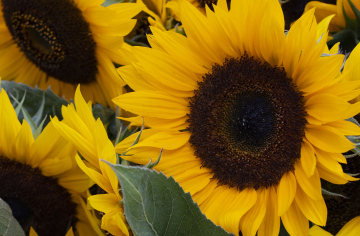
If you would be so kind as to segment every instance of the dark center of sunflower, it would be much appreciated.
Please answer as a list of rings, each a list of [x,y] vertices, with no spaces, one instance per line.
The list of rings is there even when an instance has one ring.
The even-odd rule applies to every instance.
[[[302,96],[293,83],[286,75],[283,69],[272,67],[268,64],[246,56],[236,59],[227,59],[223,65],[214,65],[211,73],[205,75],[202,82],[199,82],[199,89],[195,91],[194,95],[190,100],[189,129],[191,133],[190,142],[193,146],[197,155],[202,161],[202,165],[211,169],[219,184],[227,185],[241,190],[250,187],[257,189],[261,187],[267,187],[277,185],[284,174],[293,170],[295,161],[300,158],[300,150],[306,122],[306,114]]]
[[[49,177],[43,176],[38,168],[32,168],[31,166],[23,164],[19,162],[10,160],[6,157],[0,156],[0,198],[7,202],[11,208],[14,216],[20,224],[25,232],[29,231],[30,227],[34,228],[38,235],[57,235],[61,236],[65,235],[71,225],[75,222],[76,204],[71,201],[71,195],[66,189],[59,185],[56,179]]]
[[[48,75],[64,82],[74,84],[83,83],[87,84],[96,81],[97,67],[97,61],[95,53],[95,49],[96,45],[90,30],[89,25],[85,20],[80,9],[78,9],[73,0],[49,0],[45,1],[31,0],[1,0],[5,22],[15,42],[28,59]]]

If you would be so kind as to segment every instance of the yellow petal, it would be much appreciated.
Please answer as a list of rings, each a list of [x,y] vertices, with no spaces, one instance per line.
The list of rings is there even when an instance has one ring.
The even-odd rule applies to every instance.
[[[92,180],[98,184],[100,188],[109,193],[114,193],[112,187],[105,177],[98,172],[90,168],[85,165],[83,160],[77,155],[76,156],[76,161],[79,166]]]
[[[104,215],[102,219],[102,223],[101,228],[107,231],[111,234],[114,235],[124,235],[129,236],[129,232],[125,223],[125,219],[123,213],[119,211],[113,211]]]
[[[303,236],[308,235],[309,229],[309,222],[308,220],[301,211],[297,205],[294,201],[287,212],[283,215],[282,214],[281,219],[286,230],[290,235],[295,236]]]
[[[74,97],[76,108],[77,113],[82,121],[86,124],[86,127],[91,130],[94,128],[95,124],[95,119],[93,118],[91,102],[87,103],[85,101],[80,91],[80,85],[79,85],[76,90],[75,95],[75,99]]]
[[[335,159],[333,153],[331,153],[317,149],[315,149],[315,151],[317,158],[318,163],[320,163],[328,169],[340,174],[344,173],[343,172],[342,166],[340,165],[336,159],[336,153],[335,155]],[[340,155],[342,155],[341,153]]]
[[[302,167],[307,177],[309,177],[313,175],[316,167],[316,160],[314,152],[314,149],[310,143],[305,139],[304,139],[302,144],[301,147],[301,159],[300,159]]]
[[[322,150],[325,150],[329,152],[338,153],[342,153],[346,152],[354,147],[354,144],[351,142],[338,131],[331,127],[324,125],[320,126],[312,125],[306,125],[305,132],[305,137],[312,145],[317,147]]]
[[[162,148],[166,150],[173,150],[181,147],[185,145],[188,141],[190,137],[190,133],[186,132],[160,132],[150,137],[145,139],[137,144],[133,146],[133,148],[142,147],[153,147]]]
[[[268,189],[257,190],[258,196],[257,201],[253,207],[241,218],[240,225],[241,232],[242,232],[244,236],[250,236],[255,235],[259,228],[264,218],[267,209],[269,194],[270,190]]]
[[[340,230],[336,236],[355,236],[360,235],[360,216],[357,216],[350,221]]]
[[[218,217],[220,217],[219,221],[223,228],[229,232],[233,232],[236,236],[240,230],[239,225],[239,223],[244,214],[247,212],[253,207],[257,200],[257,192],[252,188],[248,188],[238,193],[237,190],[233,190],[235,195],[235,199],[234,200],[231,204],[229,210],[225,214]]]
[[[119,209],[120,211],[120,205],[118,197],[114,194],[99,194],[88,197],[88,200],[91,206],[95,209],[101,212],[107,213],[114,210]]]
[[[341,120],[339,121],[327,123],[327,125],[336,129],[344,135],[360,135],[360,127],[357,125],[349,121],[345,120]]]
[[[23,120],[23,123],[17,136],[14,141],[13,149],[13,153],[16,157],[16,160],[20,162],[25,164],[29,164],[30,160],[26,160],[28,157],[29,149],[32,144],[34,140],[30,125],[25,121],[27,120]]]
[[[258,231],[258,235],[261,236],[277,236],[279,235],[280,227],[280,218],[277,211],[278,209],[277,203],[278,199],[275,187],[271,187],[267,190],[269,190],[269,197],[265,216],[263,221]]]
[[[323,198],[322,196],[320,179],[317,169],[311,177],[307,177],[299,162],[295,162],[295,174],[297,182],[301,188],[307,195],[313,199],[318,200]]]
[[[324,199],[322,198],[318,200],[315,200],[311,198],[299,187],[298,186],[297,191],[295,197],[295,201],[299,208],[306,217],[308,219],[312,222],[316,224],[321,226],[325,226],[327,217],[327,208]]]
[[[52,123],[54,126],[62,136],[71,142],[77,147],[81,154],[81,155],[85,157],[87,161],[89,161],[94,167],[98,168],[98,158],[94,146],[84,137],[67,125],[63,123],[58,121],[57,117],[52,118]]]
[[[329,122],[338,120],[342,118],[344,114],[344,113],[348,111],[351,105],[346,101],[336,96],[329,94],[321,94],[310,97],[309,99],[308,99],[305,105],[306,110],[308,114],[322,121]]]
[[[309,236],[333,236],[332,234],[326,231],[320,227],[316,225],[315,225],[311,227],[309,231]]]
[[[260,47],[263,58],[273,66],[280,65],[282,60],[284,47],[285,43],[284,24],[284,20],[282,11],[280,5],[274,1],[267,1],[267,9],[264,13],[261,24],[260,33],[260,38],[265,40],[260,40]]]
[[[135,92],[124,94],[112,100],[117,104],[121,104],[122,108],[133,113],[143,116],[147,116],[168,119],[174,119],[186,116],[189,111],[188,104],[186,100],[179,98],[174,97],[167,93],[159,91],[139,91]]]
[[[72,161],[70,156],[67,156],[63,158],[48,158],[42,161],[38,168],[40,168],[43,175],[48,176],[53,176],[66,172],[66,171],[71,169],[72,165]]]
[[[357,179],[344,173],[338,173],[328,169],[320,163],[317,163],[317,169],[319,172],[320,177],[334,184],[345,184],[349,182],[347,181],[355,181],[359,179]]]
[[[283,175],[278,186],[278,212],[278,216],[282,216],[283,215],[287,212],[293,201],[295,196],[297,183],[296,185],[296,179],[293,173],[292,172],[288,172]]]

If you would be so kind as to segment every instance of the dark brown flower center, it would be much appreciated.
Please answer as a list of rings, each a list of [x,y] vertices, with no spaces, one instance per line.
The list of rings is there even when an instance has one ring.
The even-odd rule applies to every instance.
[[[32,226],[39,236],[57,235],[61,236],[65,235],[71,225],[75,222],[76,208],[76,204],[71,201],[71,195],[66,189],[59,185],[56,179],[49,177],[43,176],[38,168],[32,168],[31,166],[23,164],[19,162],[10,160],[6,157],[0,156],[0,198],[7,202],[11,208],[14,216],[21,225],[26,233]]]
[[[30,61],[48,75],[64,82],[73,84],[84,83],[90,83],[96,80],[97,68],[97,61],[95,53],[95,49],[96,45],[90,30],[89,25],[85,20],[80,9],[79,10],[73,0],[49,0],[45,1],[33,0],[1,0],[5,22],[14,40],[20,49]]]
[[[190,142],[193,146],[197,155],[202,161],[202,165],[211,169],[218,182],[240,190],[250,187],[257,189],[261,187],[267,187],[277,185],[282,177],[286,172],[294,170],[294,162],[300,158],[300,147],[304,136],[305,118],[306,113],[301,93],[297,89],[291,79],[287,78],[283,69],[272,67],[266,63],[256,60],[245,55],[241,58],[226,60],[223,65],[215,65],[210,73],[205,75],[202,82],[199,82],[199,89],[195,91],[195,95],[190,99],[189,129],[191,133]]]

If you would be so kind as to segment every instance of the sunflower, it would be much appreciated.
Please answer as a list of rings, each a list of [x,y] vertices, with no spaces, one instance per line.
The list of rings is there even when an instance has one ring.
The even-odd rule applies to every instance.
[[[358,236],[360,233],[360,216],[357,216],[348,222],[336,235],[337,236]],[[316,225],[312,227],[311,228],[309,232],[309,236],[331,236],[333,235],[324,230],[320,227]]]
[[[50,122],[35,140],[30,127],[25,119],[21,125],[6,93],[3,89],[0,95],[0,186],[0,198],[7,202],[11,208],[15,217],[27,233],[32,226],[39,235],[65,235],[69,226],[73,226],[74,230],[80,235],[97,235],[96,230],[91,227],[92,218],[91,213],[87,211],[82,197],[93,183],[90,178],[81,171],[76,165],[74,157],[76,153],[76,148],[58,133]]]
[[[346,119],[360,112],[360,103],[351,104],[347,102],[360,93],[356,88],[360,82],[345,80],[351,76],[356,76],[356,69],[360,62],[349,65],[346,73],[340,73],[345,55],[336,54],[338,48],[327,49],[327,26],[332,18],[327,18],[318,25],[314,17],[314,10],[310,10],[299,19],[285,36],[283,15],[279,2],[275,0],[257,1],[248,0],[231,2],[230,11],[225,0],[221,0],[216,7],[205,16],[187,1],[180,1],[181,18],[187,37],[176,33],[152,28],[153,35],[148,36],[151,48],[134,47],[133,51],[137,60],[133,64],[118,69],[119,74],[134,91],[117,97],[113,101],[122,108],[139,116],[124,119],[136,125],[142,125],[142,116],[148,129],[142,132],[140,142],[129,149],[137,134],[129,137],[116,146],[115,150],[119,153],[129,150],[125,159],[140,164],[149,163],[149,157],[155,158],[160,148],[164,149],[161,162],[154,168],[173,178],[191,195],[205,215],[216,224],[237,235],[241,230],[243,235],[278,235],[281,220],[290,235],[308,235],[309,220],[319,225],[326,225],[327,209],[321,193],[320,178],[338,184],[344,184],[354,178],[344,173],[340,164],[347,161],[342,154],[355,146],[344,136],[360,134],[360,128]],[[359,58],[360,45],[349,58]]]
[[[351,25],[346,25],[346,18],[348,18],[352,20],[356,19],[356,16],[349,3],[349,0],[337,0],[336,5],[332,4],[325,3],[317,1],[312,1],[307,4],[305,8],[305,11],[307,11],[315,7],[316,7],[315,14],[317,20],[321,20],[325,18],[330,15],[335,15],[333,19],[331,21],[329,27],[330,32],[335,32],[340,31],[345,28],[350,26]],[[358,1],[352,1],[352,2],[357,9],[360,9],[360,2]]]
[[[82,96],[79,87],[75,93],[75,100],[76,110],[73,104],[62,108],[62,113],[64,118],[61,123],[56,117],[51,121],[62,136],[72,142],[77,148],[82,157],[76,155],[76,160],[81,169],[99,186],[98,194],[89,197],[88,201],[92,207],[103,214],[101,221],[101,228],[113,235],[129,235],[124,215],[124,210],[122,204],[122,197],[119,193],[119,183],[116,175],[109,165],[99,159],[101,159],[116,164],[116,153],[113,145],[108,137],[105,129],[100,119],[95,120],[92,114],[91,105],[91,101],[87,104]]]
[[[45,89],[50,85],[53,92],[68,99],[73,98],[76,86],[81,83],[85,98],[105,105],[109,103],[111,98],[122,93],[124,83],[116,73],[114,63],[122,65],[130,63],[130,46],[123,43],[123,37],[131,31],[136,22],[132,17],[142,10],[143,4],[129,3],[114,4],[108,7],[101,6],[103,0],[49,0],[45,1],[33,0],[1,0],[0,21],[0,75],[6,80],[13,80],[33,86],[38,85],[41,89]]]

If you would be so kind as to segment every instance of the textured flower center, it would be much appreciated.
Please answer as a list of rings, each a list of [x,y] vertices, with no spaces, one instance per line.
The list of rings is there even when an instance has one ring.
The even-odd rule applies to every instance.
[[[97,61],[95,53],[96,44],[92,37],[89,25],[85,20],[81,12],[72,0],[49,0],[45,1],[31,0],[2,0],[2,8],[6,24],[15,42],[28,59],[49,76],[67,83],[77,84],[78,83],[90,83],[96,80],[97,68]]]
[[[67,190],[58,184],[56,179],[49,177],[43,176],[38,168],[32,168],[31,166],[23,164],[19,162],[10,160],[6,157],[0,156],[0,198],[7,202],[11,208],[14,216],[21,225],[25,232],[29,231],[30,227],[34,228],[38,235],[65,235],[70,225],[75,224],[76,204],[71,201],[71,196]]]
[[[306,122],[306,113],[301,93],[297,89],[291,79],[287,78],[283,69],[272,67],[266,63],[256,60],[245,55],[241,58],[226,60],[223,65],[215,65],[210,73],[205,75],[202,82],[199,82],[199,89],[195,90],[195,94],[190,100],[189,129],[191,133],[190,142],[193,146],[197,155],[202,161],[202,165],[211,169],[218,182],[240,190],[250,187],[257,189],[261,187],[267,187],[277,185],[284,174],[293,170],[295,161],[300,158],[300,150]]]

